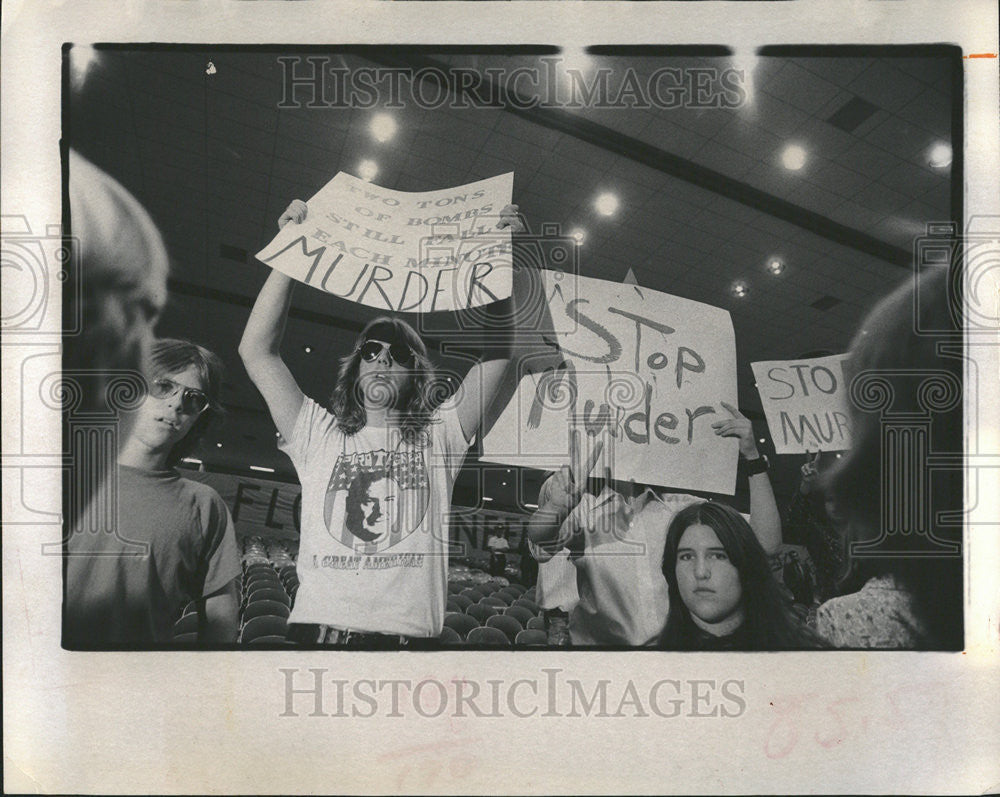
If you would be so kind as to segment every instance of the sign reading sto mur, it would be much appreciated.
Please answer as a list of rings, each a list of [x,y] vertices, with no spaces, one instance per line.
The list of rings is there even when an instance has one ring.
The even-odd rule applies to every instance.
[[[776,453],[783,454],[844,450],[850,448],[851,442],[847,397],[847,386],[844,381],[842,363],[848,355],[836,355],[826,357],[798,360],[757,362],[751,364]]]
[[[483,440],[483,460],[552,470],[568,463],[570,428],[582,431],[581,440],[605,442],[594,472],[599,475],[609,467],[613,478],[673,488],[734,494],[739,445],[735,438],[716,437],[711,423],[730,416],[720,403],[737,404],[735,336],[729,312],[719,308],[635,286],[547,271],[543,276],[556,338],[565,360],[563,367],[522,377],[517,392]]]
[[[256,257],[262,262],[307,285],[351,301],[387,311],[421,313],[456,310],[483,305],[510,297],[512,282],[511,232],[495,229],[501,209],[512,201],[513,172],[459,187],[429,192],[409,193],[382,188],[341,172],[308,201],[308,216],[302,224],[288,223]]]

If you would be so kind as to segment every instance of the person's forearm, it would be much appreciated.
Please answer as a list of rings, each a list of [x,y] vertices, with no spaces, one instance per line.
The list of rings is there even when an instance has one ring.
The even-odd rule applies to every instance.
[[[768,473],[765,472],[749,476],[751,526],[766,553],[771,554],[776,553],[782,542],[782,535],[780,515]]]
[[[276,270],[272,270],[261,290],[253,307],[239,347],[239,353],[245,362],[257,355],[277,355],[283,334],[294,285],[293,279]]]

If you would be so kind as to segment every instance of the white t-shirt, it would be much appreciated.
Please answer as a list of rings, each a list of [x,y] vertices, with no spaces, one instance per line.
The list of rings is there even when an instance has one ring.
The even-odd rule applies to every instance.
[[[302,485],[301,534],[297,570],[300,584],[289,622],[325,624],[339,629],[423,637],[436,636],[442,630],[447,590],[448,546],[448,516],[454,482],[469,447],[454,406],[442,406],[432,417],[420,446],[404,443],[397,428],[367,427],[350,436],[337,429],[335,416],[309,398],[305,398],[291,435],[281,446],[292,460]]]
[[[576,578],[576,570],[567,549],[563,549],[546,561],[539,561],[536,594],[536,603],[543,609],[558,609],[569,612],[576,606],[579,600]],[[529,545],[534,556],[538,549],[529,540]]]

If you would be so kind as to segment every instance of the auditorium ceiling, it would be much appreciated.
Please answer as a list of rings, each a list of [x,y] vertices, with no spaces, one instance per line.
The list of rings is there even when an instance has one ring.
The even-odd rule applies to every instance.
[[[221,354],[228,365],[227,425],[202,456],[211,467],[245,472],[250,464],[273,469],[277,478],[293,478],[290,462],[276,449],[274,426],[235,354],[242,329],[267,269],[252,257],[276,232],[275,220],[292,198],[309,198],[340,169],[358,175],[365,160],[376,184],[407,191],[439,189],[514,171],[514,198],[535,232],[545,223],[581,234],[580,269],[585,276],[621,281],[630,269],[640,285],[725,308],[731,312],[737,336],[741,407],[760,411],[748,362],[846,350],[856,324],[873,302],[911,272],[915,241],[931,223],[960,218],[961,60],[945,48],[767,50],[751,55],[718,50],[615,50],[514,52],[384,48],[292,51],[203,47],[179,49],[99,48],[92,54],[80,47],[67,58],[65,137],[68,143],[124,184],[147,207],[163,233],[172,261],[170,300],[157,333],[194,339]],[[338,355],[347,351],[372,309],[299,287],[283,350],[305,392],[321,399],[331,389]],[[400,72],[401,93],[358,94],[348,103],[337,93],[373,67]],[[617,198],[616,212],[602,216],[594,202],[603,193]],[[395,133],[371,125],[379,114],[391,115]],[[496,507],[512,505],[512,496],[495,486]],[[419,84],[426,106],[418,108],[411,89]],[[316,68],[323,84],[303,81]],[[289,98],[289,77],[300,81]],[[278,58],[299,55],[296,65]]]

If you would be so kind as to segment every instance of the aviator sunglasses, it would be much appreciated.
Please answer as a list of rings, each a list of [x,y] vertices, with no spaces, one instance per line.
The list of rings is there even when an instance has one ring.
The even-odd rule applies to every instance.
[[[367,340],[357,350],[366,362],[373,362],[387,349],[393,362],[408,367],[413,364],[414,358],[413,351],[402,343],[394,343],[390,344],[374,340]]]
[[[210,402],[208,397],[203,391],[185,386],[165,377],[160,377],[153,380],[150,385],[149,394],[158,399],[166,399],[175,395],[183,389],[181,400],[181,409],[185,414],[194,415],[201,415],[209,406]]]

